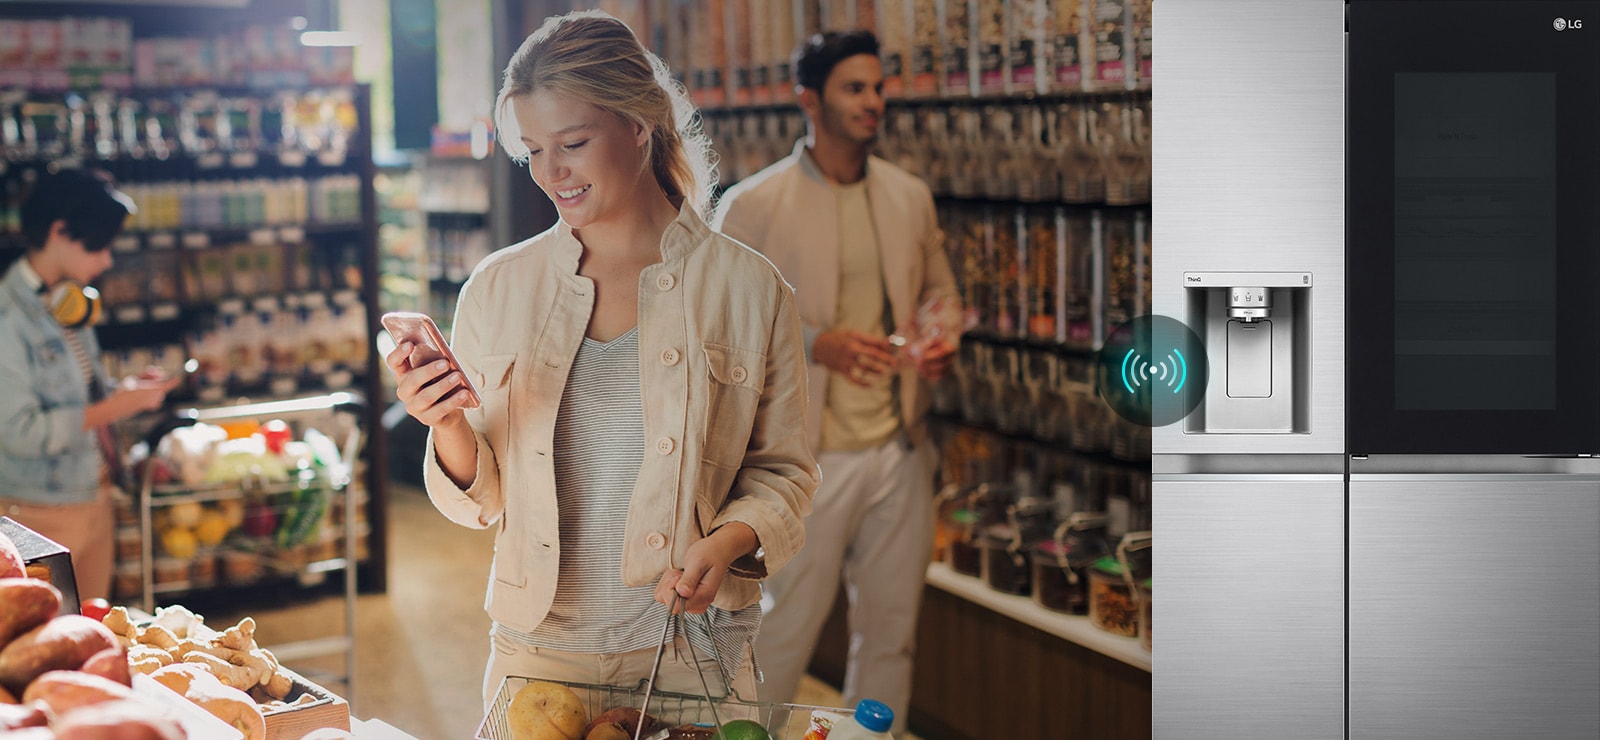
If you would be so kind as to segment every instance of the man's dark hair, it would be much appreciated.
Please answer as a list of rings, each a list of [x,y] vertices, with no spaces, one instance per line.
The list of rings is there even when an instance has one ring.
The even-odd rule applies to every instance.
[[[121,230],[128,215],[137,211],[132,199],[115,188],[109,176],[99,172],[79,169],[64,169],[57,172],[43,172],[19,211],[22,231],[30,252],[42,249],[49,236],[52,225],[59,220],[64,222],[66,233],[71,237],[82,241],[87,252],[105,250]]]
[[[843,60],[861,54],[877,56],[880,48],[878,40],[872,31],[861,29],[843,31],[828,31],[810,36],[795,52],[790,60],[795,81],[801,86],[821,93],[832,70]]]

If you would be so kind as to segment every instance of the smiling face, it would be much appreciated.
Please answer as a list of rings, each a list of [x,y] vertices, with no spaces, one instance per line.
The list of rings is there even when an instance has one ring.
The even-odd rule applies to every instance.
[[[648,187],[657,187],[644,159],[650,130],[586,102],[555,91],[538,89],[510,99],[511,112],[520,130],[522,143],[527,147],[530,176],[556,206],[562,219],[575,229],[616,219],[620,212],[640,202]]]
[[[819,133],[860,146],[869,146],[875,141],[885,107],[883,95],[883,74],[880,60],[874,55],[858,54],[840,61],[830,72],[823,89],[811,105]]]

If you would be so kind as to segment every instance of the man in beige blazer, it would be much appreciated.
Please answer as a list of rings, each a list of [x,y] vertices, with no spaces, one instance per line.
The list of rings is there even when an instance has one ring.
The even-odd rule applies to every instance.
[[[807,434],[824,476],[806,524],[806,543],[787,569],[766,580],[765,616],[755,649],[766,679],[758,692],[762,701],[791,702],[843,576],[850,600],[851,645],[844,689],[847,704],[874,697],[896,710],[896,729],[902,729],[910,695],[915,626],[933,535],[932,495],[937,453],[924,425],[929,383],[947,374],[959,339],[961,310],[929,188],[918,178],[871,154],[885,108],[877,39],[868,31],[813,35],[798,52],[793,65],[809,130],[792,154],[727,191],[712,221],[713,227],[765,254],[795,288],[805,337],[809,390]]]

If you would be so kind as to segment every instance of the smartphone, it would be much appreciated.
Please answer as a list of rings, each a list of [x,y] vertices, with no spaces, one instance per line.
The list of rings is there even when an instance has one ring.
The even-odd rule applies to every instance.
[[[397,344],[409,341],[414,347],[411,358],[412,366],[417,367],[441,359],[448,361],[452,370],[461,374],[463,387],[468,395],[467,407],[475,408],[481,405],[481,397],[450,348],[438,326],[428,315],[421,312],[386,312],[381,318],[381,322]]]

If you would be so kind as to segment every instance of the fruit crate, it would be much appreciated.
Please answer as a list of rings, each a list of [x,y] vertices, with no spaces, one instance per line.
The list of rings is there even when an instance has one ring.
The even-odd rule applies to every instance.
[[[845,716],[852,712],[848,709],[808,705],[763,703],[743,700],[736,692],[726,697],[715,698],[656,690],[651,693],[648,714],[669,726],[702,725],[707,731],[699,737],[709,738],[716,728],[717,718],[724,724],[736,719],[753,720],[765,727],[773,740],[804,740],[814,710]],[[511,676],[502,680],[495,697],[475,736],[477,740],[516,740],[509,726],[509,710],[512,699],[521,688],[534,681],[545,681],[565,686],[573,690],[584,704],[591,718],[597,713],[620,707],[640,709],[646,694],[647,682],[642,680],[636,688]]]

